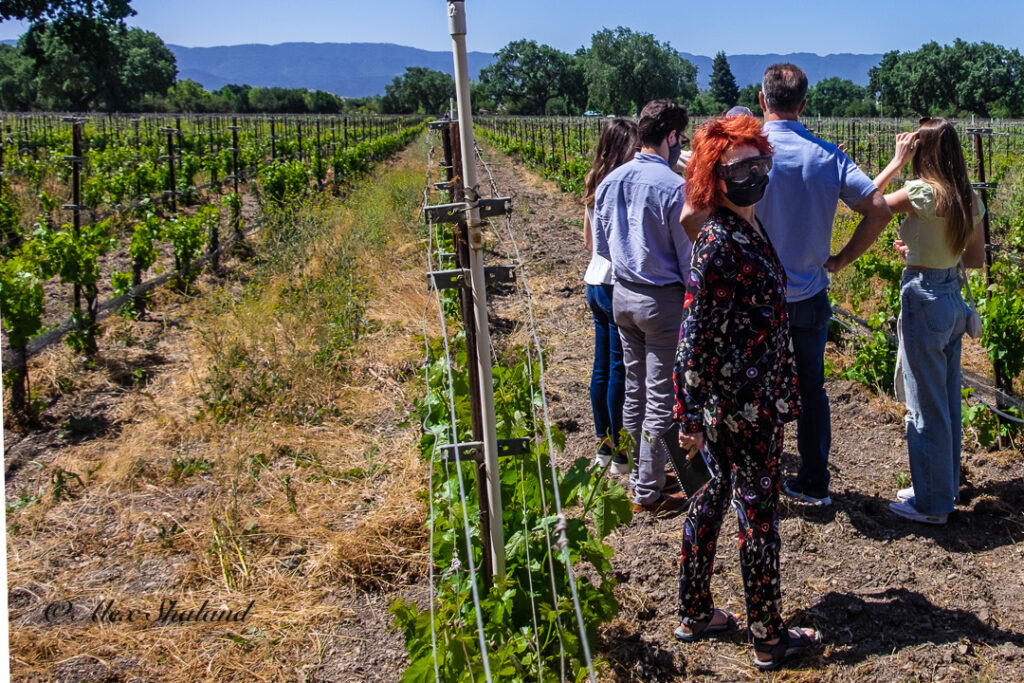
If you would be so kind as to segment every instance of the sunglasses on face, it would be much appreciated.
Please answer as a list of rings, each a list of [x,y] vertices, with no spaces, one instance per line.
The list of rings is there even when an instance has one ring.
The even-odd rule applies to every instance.
[[[677,139],[677,144],[684,147],[690,144],[690,139],[681,131],[676,131]]]
[[[725,180],[739,181],[744,180],[753,174],[760,175],[767,175],[771,169],[773,164],[771,155],[758,155],[760,156],[751,157],[726,165],[720,164],[716,165],[716,171],[719,177]]]

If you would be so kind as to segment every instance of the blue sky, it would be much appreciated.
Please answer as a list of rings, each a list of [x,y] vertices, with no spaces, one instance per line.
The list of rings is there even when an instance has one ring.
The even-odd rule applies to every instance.
[[[928,3],[872,0],[837,2],[791,0],[787,2],[627,0],[467,0],[469,50],[492,52],[523,36],[570,52],[587,43],[592,33],[604,27],[624,26],[653,34],[682,52],[711,55],[722,49],[729,54],[808,52],[822,54],[841,52],[869,53],[915,49],[931,39],[946,44],[958,37],[974,42],[983,40],[1024,51],[1024,3],[1019,0],[993,0],[975,5],[953,0],[932,0]],[[189,46],[293,42],[389,42],[434,50],[450,50],[444,0],[292,0],[135,0],[131,3],[138,13],[129,23],[157,33],[166,42]],[[0,39],[18,37],[25,27],[9,21],[0,25]]]

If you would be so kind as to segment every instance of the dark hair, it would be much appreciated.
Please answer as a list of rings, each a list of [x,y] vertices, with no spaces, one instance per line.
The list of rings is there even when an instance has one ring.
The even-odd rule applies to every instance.
[[[683,130],[687,127],[689,119],[687,106],[669,99],[658,99],[647,103],[641,112],[638,125],[640,141],[644,146],[657,147],[674,130]]]
[[[638,140],[637,125],[628,119],[616,118],[607,124],[601,132],[596,148],[592,165],[584,179],[584,202],[586,206],[593,207],[596,190],[601,181],[614,169],[633,158]]]
[[[715,168],[726,151],[734,147],[747,144],[755,147],[763,154],[772,154],[772,149],[758,119],[745,115],[733,115],[714,118],[701,125],[695,133],[692,145],[693,154],[687,166],[686,200],[694,209],[701,210],[722,206],[724,194],[718,186]]]
[[[912,160],[912,172],[915,177],[925,181],[932,187],[936,197],[936,211],[945,217],[946,241],[954,254],[962,252],[970,240],[973,230],[973,193],[958,136],[953,125],[943,118],[924,118],[918,131],[917,150]]]
[[[762,90],[768,109],[774,112],[794,114],[806,97],[808,86],[807,74],[799,67],[789,62],[773,64],[764,71],[762,83]]]

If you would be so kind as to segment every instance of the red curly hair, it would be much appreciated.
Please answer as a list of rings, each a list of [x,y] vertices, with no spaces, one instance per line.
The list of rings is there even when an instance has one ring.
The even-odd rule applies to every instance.
[[[704,210],[718,207],[723,204],[724,192],[719,188],[715,167],[728,149],[734,146],[748,144],[755,147],[763,154],[772,154],[772,149],[758,119],[746,114],[713,118],[699,127],[694,136],[692,143],[693,156],[687,165],[685,193],[687,202],[696,210]]]

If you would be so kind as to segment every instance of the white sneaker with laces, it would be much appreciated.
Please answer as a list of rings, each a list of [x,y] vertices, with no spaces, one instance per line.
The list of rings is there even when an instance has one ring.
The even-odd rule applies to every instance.
[[[889,508],[893,513],[901,517],[912,521],[936,525],[941,525],[947,522],[948,514],[926,514],[919,511],[908,501],[890,503]]]

